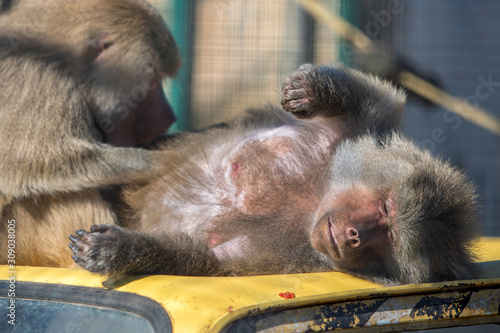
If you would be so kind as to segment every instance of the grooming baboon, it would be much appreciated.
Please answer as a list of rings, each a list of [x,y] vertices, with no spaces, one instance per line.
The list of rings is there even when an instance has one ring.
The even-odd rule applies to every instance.
[[[80,227],[89,228],[97,219],[114,223],[115,216],[107,203],[102,199],[100,191],[110,185],[123,183],[150,168],[155,152],[133,147],[145,145],[165,133],[175,117],[162,91],[161,80],[175,74],[180,64],[178,49],[171,34],[158,14],[147,2],[138,0],[59,0],[55,1],[21,1],[0,15],[0,189],[2,221],[1,225],[0,252],[7,251],[5,228],[8,220],[16,219],[16,264],[55,266],[67,266],[73,264],[68,258],[67,234]],[[0,255],[2,263],[7,260],[7,255]]]
[[[147,186],[129,191],[126,201],[138,211],[137,230],[127,230],[114,225],[98,225],[70,237],[76,263],[89,270],[114,277],[127,274],[245,275],[340,270],[386,284],[410,283],[469,278],[474,276],[472,247],[478,234],[478,224],[475,218],[475,192],[463,174],[447,164],[435,159],[395,132],[404,103],[404,95],[388,84],[350,69],[304,66],[284,82],[282,106],[302,121],[276,110],[254,111],[231,126],[196,134],[186,134],[170,144],[164,151],[165,167],[162,177],[151,177]]]

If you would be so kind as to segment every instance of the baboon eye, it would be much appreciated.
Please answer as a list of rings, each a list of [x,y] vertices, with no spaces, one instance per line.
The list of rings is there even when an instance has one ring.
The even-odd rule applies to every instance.
[[[390,216],[389,215],[392,209],[391,202],[388,200],[386,200],[383,204],[383,209],[386,216]]]
[[[102,44],[102,49],[104,50],[109,49],[113,44],[114,46],[114,42],[112,41],[104,41]]]
[[[395,241],[395,235],[393,230],[391,229],[389,229],[389,236],[393,244]]]

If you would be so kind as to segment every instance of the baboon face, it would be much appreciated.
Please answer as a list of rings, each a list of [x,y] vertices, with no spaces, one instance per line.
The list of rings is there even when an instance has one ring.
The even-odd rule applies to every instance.
[[[95,125],[100,131],[98,140],[117,146],[142,146],[163,135],[177,119],[163,92],[161,83],[164,79],[175,75],[180,66],[180,54],[172,35],[160,16],[147,2],[139,0],[118,1],[114,0],[87,0],[32,1],[22,1],[3,14],[0,26],[0,37],[6,36],[20,56],[35,54],[42,59],[45,68],[54,68],[54,81],[59,74],[77,86],[77,93],[85,97],[85,103],[95,121]],[[59,91],[60,96],[66,92]],[[38,98],[43,101],[43,95]]]
[[[80,36],[82,46],[76,45],[76,50],[81,49],[83,59],[88,65],[82,75],[90,87],[90,98],[96,107],[95,112],[99,127],[104,133],[105,141],[117,146],[139,146],[144,145],[163,135],[177,119],[162,89],[162,81],[166,78],[175,75],[180,65],[180,56],[172,35],[156,12],[145,3],[138,1],[123,2],[118,7],[115,2],[89,1],[89,5],[102,10],[97,18],[91,11],[82,13],[92,24]],[[122,21],[117,21],[115,17],[122,17]]]
[[[329,195],[324,198],[320,205],[317,222],[313,229],[311,237],[311,243],[314,248],[327,256],[338,266],[348,269],[359,269],[382,258],[390,251],[393,244],[394,231],[391,222],[395,215],[394,204],[391,197],[374,191],[363,186],[357,186],[347,190],[340,194]]]

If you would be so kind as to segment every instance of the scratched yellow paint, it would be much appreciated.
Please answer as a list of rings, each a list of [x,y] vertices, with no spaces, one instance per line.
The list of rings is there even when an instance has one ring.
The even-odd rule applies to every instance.
[[[288,310],[288,314],[279,313],[278,318],[280,331],[298,332],[307,330],[318,331],[323,331],[328,328],[338,330],[346,327],[339,324],[342,323],[350,328],[359,327],[373,327],[383,325],[406,325],[414,323],[420,323],[424,329],[430,321],[438,321],[445,322],[444,327],[452,320],[459,318],[463,320],[472,320],[490,315],[495,315],[498,311],[498,303],[500,299],[500,288],[475,291],[438,292],[430,295],[426,294],[383,298],[358,302],[341,302],[330,305]],[[257,328],[269,332],[274,332],[275,323],[268,320],[256,321]],[[295,320],[289,320],[290,316]],[[276,318],[270,319],[276,322]],[[364,319],[362,323],[361,315]]]
[[[309,306],[331,302],[341,302],[379,293],[387,295],[398,295],[442,288],[442,284],[430,284],[411,286],[385,287],[338,272],[244,277],[193,277],[160,275],[136,278],[115,290],[134,293],[148,297],[163,305],[171,319],[174,332],[217,332],[233,320],[270,309],[290,307]],[[102,288],[102,277],[82,270],[30,267],[17,267],[16,280],[47,283],[55,283]],[[478,256],[483,261],[500,261],[500,238],[483,238],[477,249]],[[0,266],[0,279],[7,279],[10,273],[7,266]],[[278,294],[291,291],[297,298],[284,299]],[[500,283],[500,275],[495,275],[496,281]]]

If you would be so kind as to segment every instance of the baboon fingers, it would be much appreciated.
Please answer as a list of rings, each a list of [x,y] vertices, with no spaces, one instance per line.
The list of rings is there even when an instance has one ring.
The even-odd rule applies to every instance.
[[[121,228],[115,225],[109,224],[99,224],[91,226],[90,231],[92,233],[97,233],[106,234],[110,235],[121,231]]]
[[[80,237],[71,235],[69,237],[71,243],[67,244],[73,253],[71,256],[75,263],[85,269],[88,269],[87,264],[85,260],[85,253],[89,246],[90,245],[81,238],[84,237],[86,233],[84,230],[75,231]]]
[[[311,93],[306,87],[307,83],[300,79],[296,81],[293,77],[286,80],[282,88],[282,95],[281,104],[284,110],[291,113],[298,118],[303,118],[305,117],[314,111],[314,109],[311,104]]]

